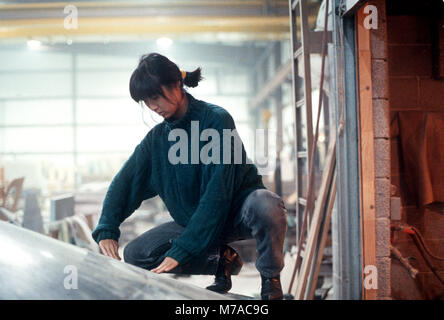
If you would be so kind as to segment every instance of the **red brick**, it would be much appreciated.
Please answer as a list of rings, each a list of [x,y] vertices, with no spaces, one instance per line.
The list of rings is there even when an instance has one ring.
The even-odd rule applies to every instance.
[[[442,300],[443,288],[443,286],[438,279],[432,272],[427,272],[429,273],[425,273],[421,278],[421,281],[425,299],[427,300],[431,300],[438,299]],[[439,274],[441,278],[444,278],[444,271],[438,271],[437,273]]]
[[[398,248],[404,257],[405,258],[409,258],[412,266],[417,269],[421,272],[429,272],[430,270],[420,251],[414,242],[411,236],[404,233],[397,233],[399,237],[402,234],[406,235],[405,240],[399,240],[399,238],[394,242],[394,246]],[[425,239],[425,243],[433,255],[440,257],[444,257],[444,240],[429,240]],[[439,270],[444,270],[444,262],[433,258],[428,255],[426,255],[429,259],[434,267],[435,267]]]
[[[425,208],[423,213],[424,217],[423,222],[423,230],[421,230],[425,239],[439,239],[444,240],[444,216],[441,211]],[[444,251],[441,255],[444,256]]]
[[[389,257],[390,255],[390,222],[388,218],[377,218],[376,221],[376,257]]]
[[[420,271],[417,276],[417,285],[415,290],[409,287],[409,282],[411,281],[407,271],[399,262],[398,260],[392,257],[392,280],[392,286],[398,287],[404,291],[404,294],[407,291],[409,295],[419,295],[426,299],[429,299],[436,294],[436,286],[440,283],[432,276],[431,271],[421,254],[418,248],[414,244],[413,240],[409,237],[410,239],[403,241],[396,241],[394,244],[400,251],[404,258],[409,259],[411,265]],[[444,240],[428,240],[426,243],[432,253],[439,256],[443,256],[444,250]],[[431,258],[430,259],[433,265],[440,271],[442,276],[444,276],[443,271],[444,265],[442,261],[438,261]],[[402,297],[396,296],[394,295],[400,291],[396,290],[391,294],[395,298],[399,299]],[[398,273],[393,272],[394,269],[399,269]],[[408,297],[403,298],[408,300]]]
[[[382,98],[389,99],[389,86],[388,69],[387,60],[382,60],[372,59],[372,96],[375,100],[375,98]]]
[[[397,259],[392,258],[390,271],[391,275],[391,297],[396,300],[420,300],[424,299],[421,289],[421,284],[420,279],[412,279],[409,275],[408,271],[401,264]]]
[[[387,36],[389,44],[390,43],[417,44],[423,43],[427,44],[431,43],[431,39],[429,25],[429,21],[427,17],[415,16],[407,16],[387,16],[387,30],[388,28]]]
[[[420,252],[415,245],[411,236],[405,233],[401,232],[395,232],[399,236],[404,236],[404,240],[399,240],[399,237],[392,245],[397,248],[401,253],[404,258],[408,259],[413,268],[414,268],[421,272],[425,272],[429,270],[427,270],[427,265],[425,264]]]
[[[406,45],[393,45],[389,44],[388,48],[389,58],[389,70],[390,76],[432,76],[432,61],[431,46],[427,45],[410,46]]]
[[[416,208],[416,205],[410,205],[403,203],[403,204],[405,211],[405,222],[408,224],[417,227],[422,233],[422,231],[424,227],[424,217],[423,210],[425,209],[420,209]]]
[[[389,129],[389,117],[390,109],[388,100],[384,99],[373,99],[373,113],[374,135],[375,138],[389,138],[390,134]]]
[[[376,138],[374,141],[375,163],[375,177],[377,178],[390,177],[390,143],[388,139]]]
[[[440,257],[444,257],[444,239],[440,239],[436,240],[425,239],[424,241],[427,247],[431,253],[435,256]],[[444,271],[444,261],[435,259],[435,258],[428,256],[432,264],[436,269]],[[428,271],[431,269],[427,269]]]
[[[410,224],[412,223],[412,213],[415,209],[416,211],[416,206],[411,206],[404,204],[403,199],[401,196],[401,201],[402,211],[401,216],[402,222]],[[417,217],[413,217],[414,219],[418,221],[419,214]]]
[[[418,82],[417,78],[412,77],[410,78],[389,78],[389,95],[390,107],[391,109],[398,108],[413,108],[411,109],[419,108],[418,99]]]
[[[415,184],[411,183],[412,178],[411,177],[411,173],[407,171],[401,167],[400,177],[401,185],[400,191],[401,193],[401,202],[403,206],[415,206],[416,208],[417,196],[416,192],[414,189],[414,185]]]
[[[420,79],[419,84],[420,106],[425,110],[439,110],[444,111],[444,81],[440,81],[429,79]]]

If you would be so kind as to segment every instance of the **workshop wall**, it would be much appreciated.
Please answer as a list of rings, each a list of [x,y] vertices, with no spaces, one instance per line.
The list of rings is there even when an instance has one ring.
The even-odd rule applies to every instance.
[[[442,204],[444,196],[442,189],[444,179],[442,170],[437,170],[444,157],[444,81],[434,79],[433,74],[433,41],[444,42],[442,31],[439,35],[440,39],[434,39],[433,24],[430,15],[395,15],[388,12],[387,23],[388,52],[391,131],[391,170],[392,196],[401,197],[401,223],[416,227],[424,237],[426,244],[434,255],[444,257],[444,208]],[[430,270],[411,237],[405,233],[394,232],[393,245],[400,250],[404,258],[408,258],[411,265],[419,271],[415,280],[410,277],[407,270],[395,259],[391,259],[391,291],[393,299],[434,299],[443,294],[444,287]],[[438,273],[444,278],[444,262],[435,259],[431,260]],[[441,57],[444,51],[440,48]]]

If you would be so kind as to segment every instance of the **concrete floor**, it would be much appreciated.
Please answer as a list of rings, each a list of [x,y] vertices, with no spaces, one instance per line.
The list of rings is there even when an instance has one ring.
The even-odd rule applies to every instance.
[[[254,263],[245,263],[239,275],[232,277],[232,288],[229,293],[236,299],[247,299],[247,297],[255,299],[260,299],[261,281],[260,274],[256,269]],[[186,277],[181,276],[177,277],[166,273],[166,276],[191,284],[204,288],[212,283],[215,278],[212,276],[193,275]],[[322,288],[328,288],[332,286],[331,278],[325,278]],[[325,299],[326,300],[334,300],[333,293],[333,289],[330,289]],[[240,295],[237,298],[236,295]]]
[[[254,263],[245,263],[242,269],[238,275],[232,277],[232,288],[229,293],[234,294],[251,297],[257,299],[261,298],[260,297],[261,280],[259,272],[256,269]],[[202,275],[193,275],[185,277],[182,276],[178,277],[174,275],[166,274],[166,276],[174,278],[183,282],[195,285],[199,287],[204,288],[209,285],[213,283],[214,276]]]

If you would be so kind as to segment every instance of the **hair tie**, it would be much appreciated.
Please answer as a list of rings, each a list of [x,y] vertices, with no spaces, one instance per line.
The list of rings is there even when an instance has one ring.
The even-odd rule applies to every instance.
[[[185,79],[186,75],[186,71],[182,70],[180,70],[182,75],[182,79]]]

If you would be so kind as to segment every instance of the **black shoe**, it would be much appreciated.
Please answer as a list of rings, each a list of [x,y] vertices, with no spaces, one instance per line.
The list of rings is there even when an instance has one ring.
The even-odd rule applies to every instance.
[[[232,248],[226,245],[221,248],[221,254],[217,271],[215,276],[215,280],[213,284],[205,288],[219,293],[226,293],[231,289],[232,285],[231,279],[231,275],[238,275],[243,265],[242,260],[236,251]]]
[[[283,293],[280,280],[280,276],[275,277],[271,278],[268,278],[261,275],[262,282],[261,295],[262,300],[282,300],[283,298]]]

